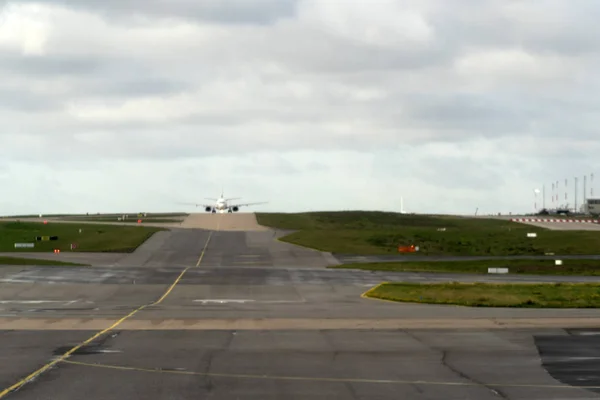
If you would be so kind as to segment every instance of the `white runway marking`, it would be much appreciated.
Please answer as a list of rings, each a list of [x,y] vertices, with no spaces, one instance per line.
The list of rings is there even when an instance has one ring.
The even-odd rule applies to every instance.
[[[204,304],[220,304],[235,303],[239,304],[252,303],[259,303],[263,304],[268,303],[268,304],[287,303],[304,303],[304,300],[299,301],[297,300],[266,300],[260,301],[262,300],[244,299],[197,299],[192,302],[198,302]]]
[[[231,303],[243,303],[252,302],[255,300],[248,300],[228,299],[208,299],[204,300],[200,299],[201,300],[192,300],[195,302],[199,302],[205,304],[216,303],[220,304]]]

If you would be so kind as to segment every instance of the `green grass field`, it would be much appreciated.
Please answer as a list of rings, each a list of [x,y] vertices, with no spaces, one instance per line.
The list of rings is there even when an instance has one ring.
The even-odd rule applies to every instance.
[[[36,259],[24,258],[10,257],[0,256],[0,265],[8,265],[12,266],[17,265],[32,265],[55,266],[90,266],[87,264],[82,264],[65,262],[54,260],[48,260]]]
[[[70,246],[72,242],[78,246],[74,251],[83,252],[132,252],[140,245],[155,233],[164,229],[150,227],[136,226],[100,225],[86,224],[52,223],[44,224],[40,222],[0,222],[0,252],[52,252],[55,248],[64,251],[71,251]],[[59,236],[57,241],[36,241],[36,236]],[[25,248],[15,248],[14,243],[35,243],[35,247],[31,249]]]
[[[114,217],[115,219],[120,216],[126,215],[130,218],[136,218],[140,213],[94,213],[90,214],[44,214],[43,217],[50,218],[97,218]],[[146,218],[180,218],[185,217],[189,215],[189,213],[175,212],[168,213],[146,213]],[[39,215],[33,214],[27,214],[29,215],[24,215],[4,216],[10,218],[39,218]]]
[[[398,245],[407,246],[413,244],[420,248],[418,253],[408,253],[416,255],[498,256],[509,255],[543,255],[548,253],[561,254],[600,254],[600,232],[590,231],[555,231],[500,219],[418,215],[381,212],[348,211],[346,212],[318,212],[291,214],[279,213],[257,213],[257,221],[262,225],[280,229],[297,231],[280,239],[286,242],[340,254],[397,254]],[[533,238],[526,237],[529,232],[536,232],[539,237]]]
[[[557,275],[571,275],[594,276],[600,275],[600,260],[563,260],[563,265],[555,265],[554,260],[542,259],[538,260],[507,260],[457,261],[418,261],[346,264],[328,267],[336,269],[356,269],[374,271],[405,272],[437,272],[460,273],[477,273],[488,274],[488,268],[509,268],[509,274]]]
[[[477,283],[473,284],[461,283],[431,284],[405,283],[384,283],[365,293],[366,297],[402,302],[455,305],[478,307],[510,307],[533,308],[595,308],[600,307],[600,284],[491,284]]]

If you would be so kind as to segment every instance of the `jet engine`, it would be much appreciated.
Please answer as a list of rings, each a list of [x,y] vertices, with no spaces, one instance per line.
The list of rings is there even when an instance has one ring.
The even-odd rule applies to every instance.
[[[206,207],[205,210],[207,212],[209,212],[213,209],[210,207]]]
[[[240,209],[236,206],[235,206],[231,209],[235,212],[236,212]]]

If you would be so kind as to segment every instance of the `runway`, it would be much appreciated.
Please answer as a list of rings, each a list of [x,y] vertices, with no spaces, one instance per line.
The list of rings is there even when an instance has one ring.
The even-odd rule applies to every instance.
[[[400,274],[324,269],[336,260],[329,255],[275,241],[279,233],[263,229],[238,230],[247,222],[237,222],[230,215],[230,225],[216,221],[215,230],[196,228],[177,229],[152,238],[139,251],[104,266],[84,267],[0,267],[0,398],[21,399],[177,399],[200,398],[223,399],[499,399],[600,399],[597,389],[583,389],[575,386],[600,386],[600,374],[595,357],[600,344],[600,311],[592,309],[570,310],[493,309],[389,303],[359,297],[368,288],[384,280],[429,281],[468,280],[522,280],[547,281],[553,277],[535,277],[404,273]],[[22,380],[34,372],[35,380]]]

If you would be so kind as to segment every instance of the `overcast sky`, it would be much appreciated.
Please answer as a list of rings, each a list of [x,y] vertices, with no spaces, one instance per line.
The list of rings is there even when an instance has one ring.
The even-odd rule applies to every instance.
[[[551,206],[551,182],[560,181],[560,198],[564,204],[564,180],[568,177],[568,202],[573,203],[573,180],[598,171],[600,148],[599,132],[600,2],[593,0],[147,0],[70,0],[0,1],[0,214],[65,212],[194,211],[176,204],[218,196],[223,184],[226,196],[271,203],[253,210],[294,211],[344,209],[399,210],[402,196],[406,211],[456,213],[530,212],[534,205],[533,189],[546,184],[546,205]]]

